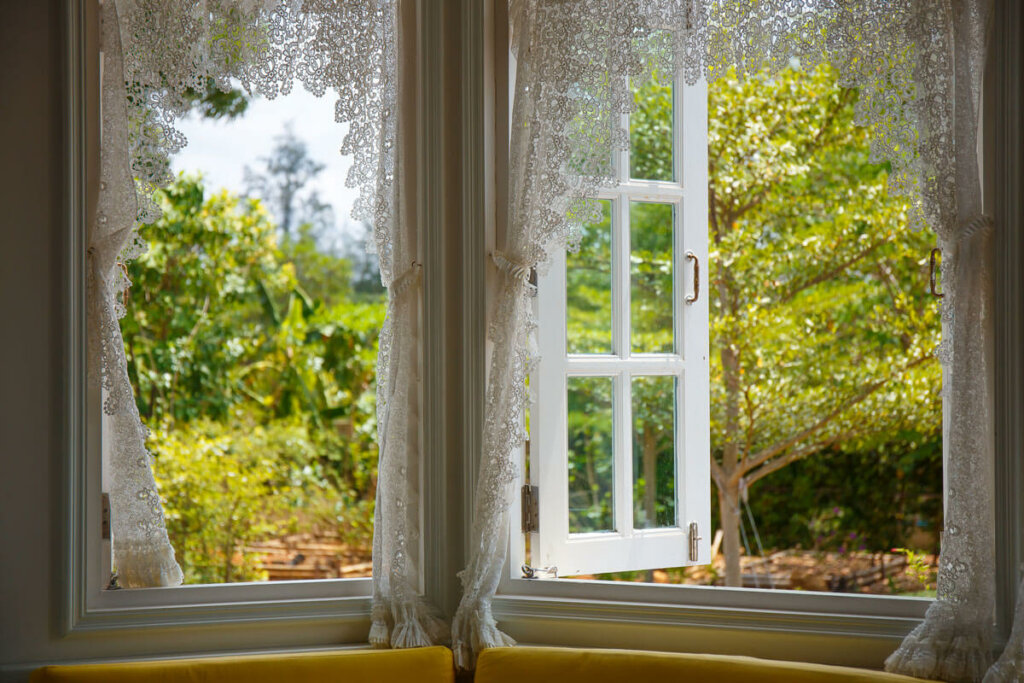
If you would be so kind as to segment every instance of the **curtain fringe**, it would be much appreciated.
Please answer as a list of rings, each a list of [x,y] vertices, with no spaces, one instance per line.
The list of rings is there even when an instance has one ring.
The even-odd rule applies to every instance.
[[[516,641],[498,628],[488,605],[481,605],[479,603],[470,607],[461,605],[453,621],[453,637],[452,648],[456,667],[461,671],[469,671],[475,668],[477,655],[484,649],[496,647],[508,647],[516,645]]]
[[[975,624],[961,623],[951,605],[941,600],[930,605],[923,622],[910,633],[901,645],[885,662],[885,671],[929,679],[938,679],[952,683],[971,683],[982,679],[991,662],[989,645],[984,636],[984,631]]]
[[[1024,683],[1024,579],[1022,579],[1018,590],[1017,603],[1013,625],[1008,641],[1002,654],[998,660],[990,669],[983,680],[983,683]]]
[[[155,549],[148,546],[144,548],[125,547],[117,544],[115,538],[114,549],[118,584],[124,588],[180,586],[183,581],[183,574],[176,561],[174,551],[168,542]]]
[[[384,649],[388,648],[401,649],[432,646],[449,643],[450,634],[447,624],[432,612],[429,606],[421,600],[417,600],[394,609],[400,614],[395,618],[393,627],[389,627],[389,621],[386,615],[386,608],[375,606],[371,615],[371,627],[368,640],[373,647]]]

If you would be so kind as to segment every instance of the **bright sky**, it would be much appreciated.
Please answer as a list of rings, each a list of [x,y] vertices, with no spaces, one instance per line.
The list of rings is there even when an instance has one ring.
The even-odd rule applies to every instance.
[[[244,194],[244,169],[247,165],[257,171],[263,168],[260,158],[270,155],[276,138],[290,121],[296,135],[307,143],[311,156],[326,166],[314,184],[323,202],[333,205],[337,233],[361,234],[351,221],[350,213],[358,192],[344,186],[345,177],[352,162],[351,157],[343,157],[339,151],[347,126],[334,122],[334,100],[329,92],[319,99],[297,85],[288,96],[269,100],[262,98],[252,98],[244,115],[234,120],[211,120],[192,114],[176,123],[188,140],[187,146],[171,160],[174,173],[182,171],[202,171],[209,189],[225,187],[238,194]]]

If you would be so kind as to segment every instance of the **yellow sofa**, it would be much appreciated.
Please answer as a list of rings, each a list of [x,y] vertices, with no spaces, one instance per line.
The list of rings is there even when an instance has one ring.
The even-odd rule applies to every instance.
[[[738,656],[666,653],[614,650],[526,647],[488,649],[478,659],[475,683],[644,683],[651,681],[690,683],[808,683],[813,682],[858,683],[920,683],[920,679],[861,669],[769,660]]]
[[[489,649],[479,656],[474,683],[643,683],[654,681],[693,683],[808,683],[813,682],[860,683],[911,683],[919,679],[860,669],[757,659],[751,657],[559,648],[519,647]],[[452,652],[443,646],[404,650],[354,650],[326,653],[260,655],[45,667],[33,672],[29,683],[287,683],[293,681],[343,681],[347,683],[455,683]]]
[[[119,663],[44,667],[33,672],[29,683],[276,683],[334,681],[346,683],[403,683],[413,681],[427,683],[454,683],[454,665],[451,651],[443,646],[402,650],[352,650],[324,653],[258,655]]]

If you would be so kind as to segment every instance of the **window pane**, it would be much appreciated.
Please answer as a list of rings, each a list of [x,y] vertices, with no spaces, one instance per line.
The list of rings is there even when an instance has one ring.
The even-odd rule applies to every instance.
[[[566,276],[567,300],[566,316],[567,322],[567,353],[612,353],[611,295],[612,285],[611,262],[611,201],[601,200],[600,204],[602,217],[599,222],[585,224],[582,228],[581,244],[577,253],[567,253]]]
[[[613,490],[613,422],[612,403],[613,379],[609,377],[569,377],[567,381],[568,391],[568,447],[569,529],[571,533],[581,533],[613,530],[612,494]]]
[[[316,194],[326,180],[344,174],[351,162],[335,153],[344,129],[334,143],[323,136],[335,128],[333,98],[318,98],[300,88],[274,100],[252,99],[240,114],[212,120],[194,111],[178,123],[193,143],[170,161],[177,180],[155,195],[163,216],[139,229],[150,249],[126,266],[133,285],[124,298],[126,315],[121,319],[128,373],[142,420],[150,432],[149,447],[166,517],[166,529],[187,584],[203,584],[370,576],[377,459],[375,396],[377,344],[387,305],[376,259],[346,246],[357,237],[341,218],[350,214],[351,200],[335,192],[329,204]],[[249,144],[256,120],[267,134],[265,150]],[[218,101],[246,105],[244,97],[217,92]],[[307,169],[307,179],[295,183],[295,168]],[[302,128],[293,131],[287,121],[302,117]],[[280,189],[290,187],[286,202]]]
[[[635,109],[630,118],[630,174],[633,178],[649,180],[672,181],[674,177],[672,144],[673,138],[673,90],[670,77],[655,72],[648,81],[633,86]]]
[[[674,346],[673,333],[673,228],[674,208],[672,204],[630,202],[630,229],[631,251],[630,266],[631,288],[631,347],[634,352],[649,353],[672,352]]]
[[[639,528],[669,527],[676,526],[675,503],[675,421],[676,377],[672,376],[635,377],[632,382],[634,527]]]

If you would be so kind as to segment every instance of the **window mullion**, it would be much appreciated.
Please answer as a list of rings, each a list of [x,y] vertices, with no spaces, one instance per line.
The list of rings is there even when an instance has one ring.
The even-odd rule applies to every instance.
[[[628,366],[624,362],[617,374],[614,407],[614,487],[613,494],[615,527],[619,534],[630,535],[633,527],[633,508],[631,478],[631,458],[632,444],[631,415],[632,411],[631,382]],[[619,342],[615,349],[620,360],[628,359],[631,353],[630,276],[629,261],[631,250],[628,196],[620,194],[618,201],[614,203],[616,232],[615,236],[617,249],[613,257],[618,275],[614,288],[619,314],[615,324]],[[628,151],[622,154],[622,162],[619,167],[620,177],[629,175]],[[628,117],[624,124],[628,126]]]
[[[615,530],[622,536],[632,536],[633,522],[632,477],[631,457],[632,451],[632,391],[631,376],[627,366],[623,366],[616,379],[618,386],[615,391],[614,411],[615,421],[613,431],[615,446],[613,450],[614,456],[614,484],[613,493]]]
[[[630,278],[629,261],[630,255],[629,204],[628,197],[620,195],[613,203],[613,237],[614,243],[612,256],[613,264],[613,310],[612,317],[614,329],[613,352],[620,358],[625,359],[629,357],[631,340],[630,301]]]

